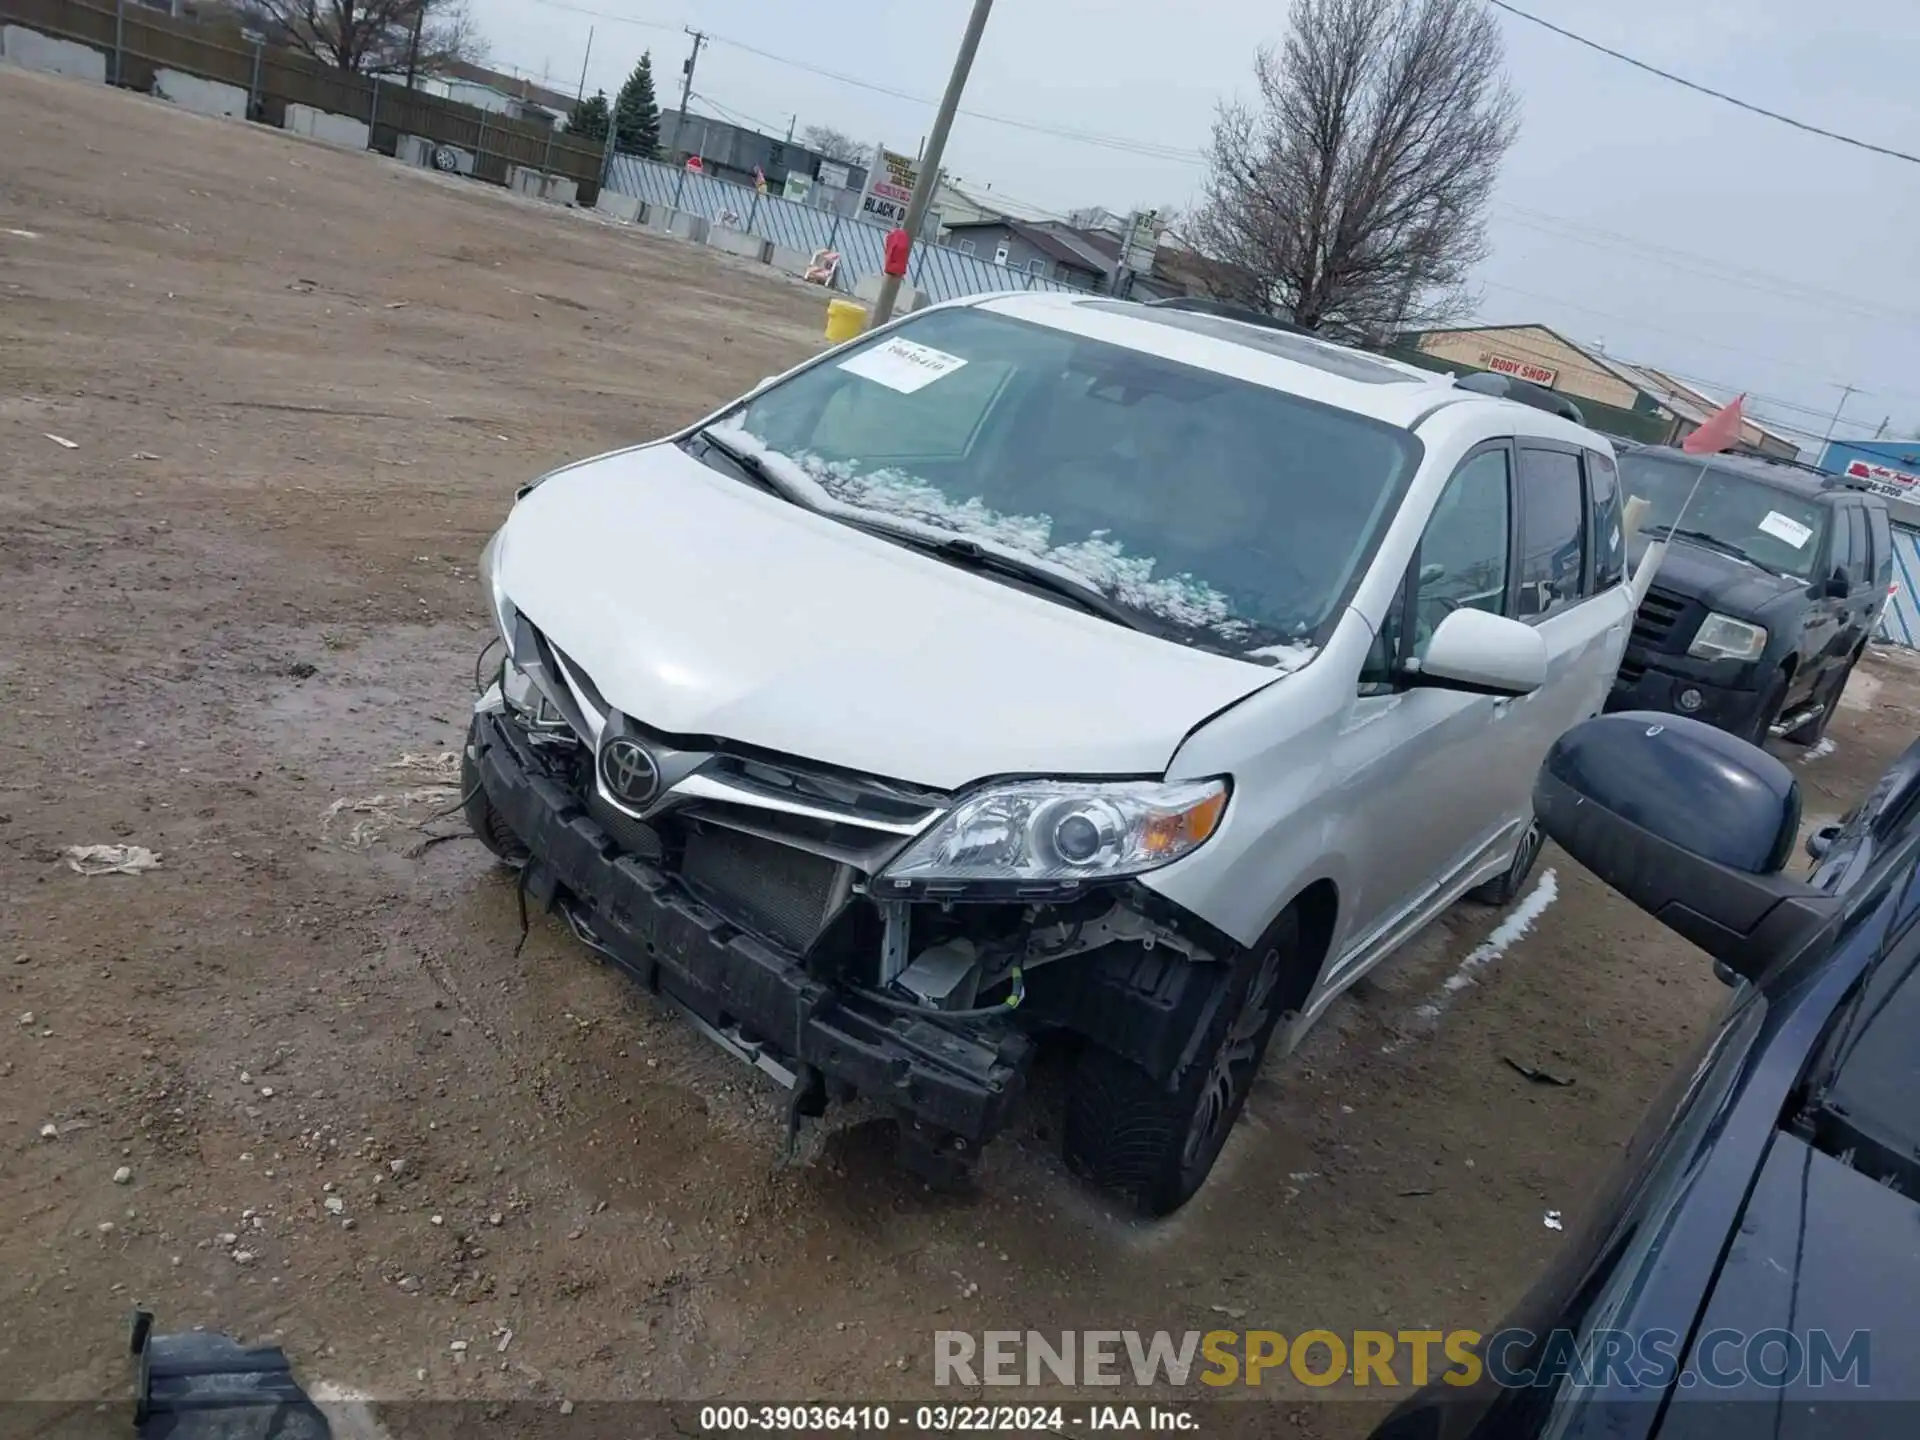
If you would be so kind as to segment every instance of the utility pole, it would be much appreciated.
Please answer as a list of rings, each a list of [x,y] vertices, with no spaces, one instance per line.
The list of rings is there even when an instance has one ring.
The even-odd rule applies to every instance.
[[[905,224],[910,244],[917,239],[938,184],[943,151],[993,0],[975,0],[932,131],[923,150]],[[875,328],[890,321],[900,288],[900,277],[887,275],[883,279],[867,328]]]
[[[408,43],[406,83],[409,92],[415,87],[420,48],[427,0],[415,0],[413,20]]]
[[[688,107],[695,68],[700,50],[707,38],[704,33],[689,27],[682,27],[693,39],[692,50],[683,65],[683,87],[681,99],[669,137],[666,152],[670,162],[676,150],[680,129]]]
[[[584,100],[584,90],[595,32],[594,27],[590,24],[576,97],[576,111]]]
[[[797,125],[797,112],[790,117],[790,121],[788,129],[786,133],[786,142],[790,144],[792,142],[795,129]]]
[[[1839,404],[1836,409],[1827,429],[1824,441],[1831,442],[1834,430],[1839,422],[1845,404],[1852,394],[1856,392],[1856,388],[1849,384],[1842,387],[1843,393]]]

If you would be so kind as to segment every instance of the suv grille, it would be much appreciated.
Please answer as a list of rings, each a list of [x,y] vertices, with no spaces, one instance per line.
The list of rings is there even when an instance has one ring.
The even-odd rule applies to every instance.
[[[1660,650],[1664,647],[1689,603],[1685,597],[1656,587],[1651,588],[1639,608],[1632,628],[1631,643],[1651,650]]]

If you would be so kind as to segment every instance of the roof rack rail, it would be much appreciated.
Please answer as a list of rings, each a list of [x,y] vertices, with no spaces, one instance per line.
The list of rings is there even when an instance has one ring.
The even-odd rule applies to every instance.
[[[1290,320],[1241,305],[1208,297],[1190,296],[1169,296],[1143,302],[1147,307],[1172,309],[1210,315],[1289,333],[1325,340],[1332,338]]]
[[[1472,373],[1454,378],[1454,387],[1472,392],[1512,400],[1559,416],[1581,425],[1587,424],[1584,415],[1576,403],[1569,398],[1546,388],[1518,378],[1489,371]]]

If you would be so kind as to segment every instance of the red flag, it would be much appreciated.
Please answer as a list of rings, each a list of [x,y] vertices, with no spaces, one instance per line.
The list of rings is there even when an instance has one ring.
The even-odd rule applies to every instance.
[[[1709,417],[1683,440],[1681,447],[1686,454],[1701,455],[1719,452],[1727,449],[1739,441],[1744,393]]]

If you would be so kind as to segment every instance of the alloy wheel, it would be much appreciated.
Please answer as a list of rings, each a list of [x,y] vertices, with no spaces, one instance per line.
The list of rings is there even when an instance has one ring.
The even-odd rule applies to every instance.
[[[1206,1164],[1222,1145],[1251,1080],[1261,1040],[1270,1019],[1281,969],[1281,955],[1277,946],[1265,952],[1244,1001],[1215,1054],[1197,1102],[1183,1148],[1182,1170]]]

